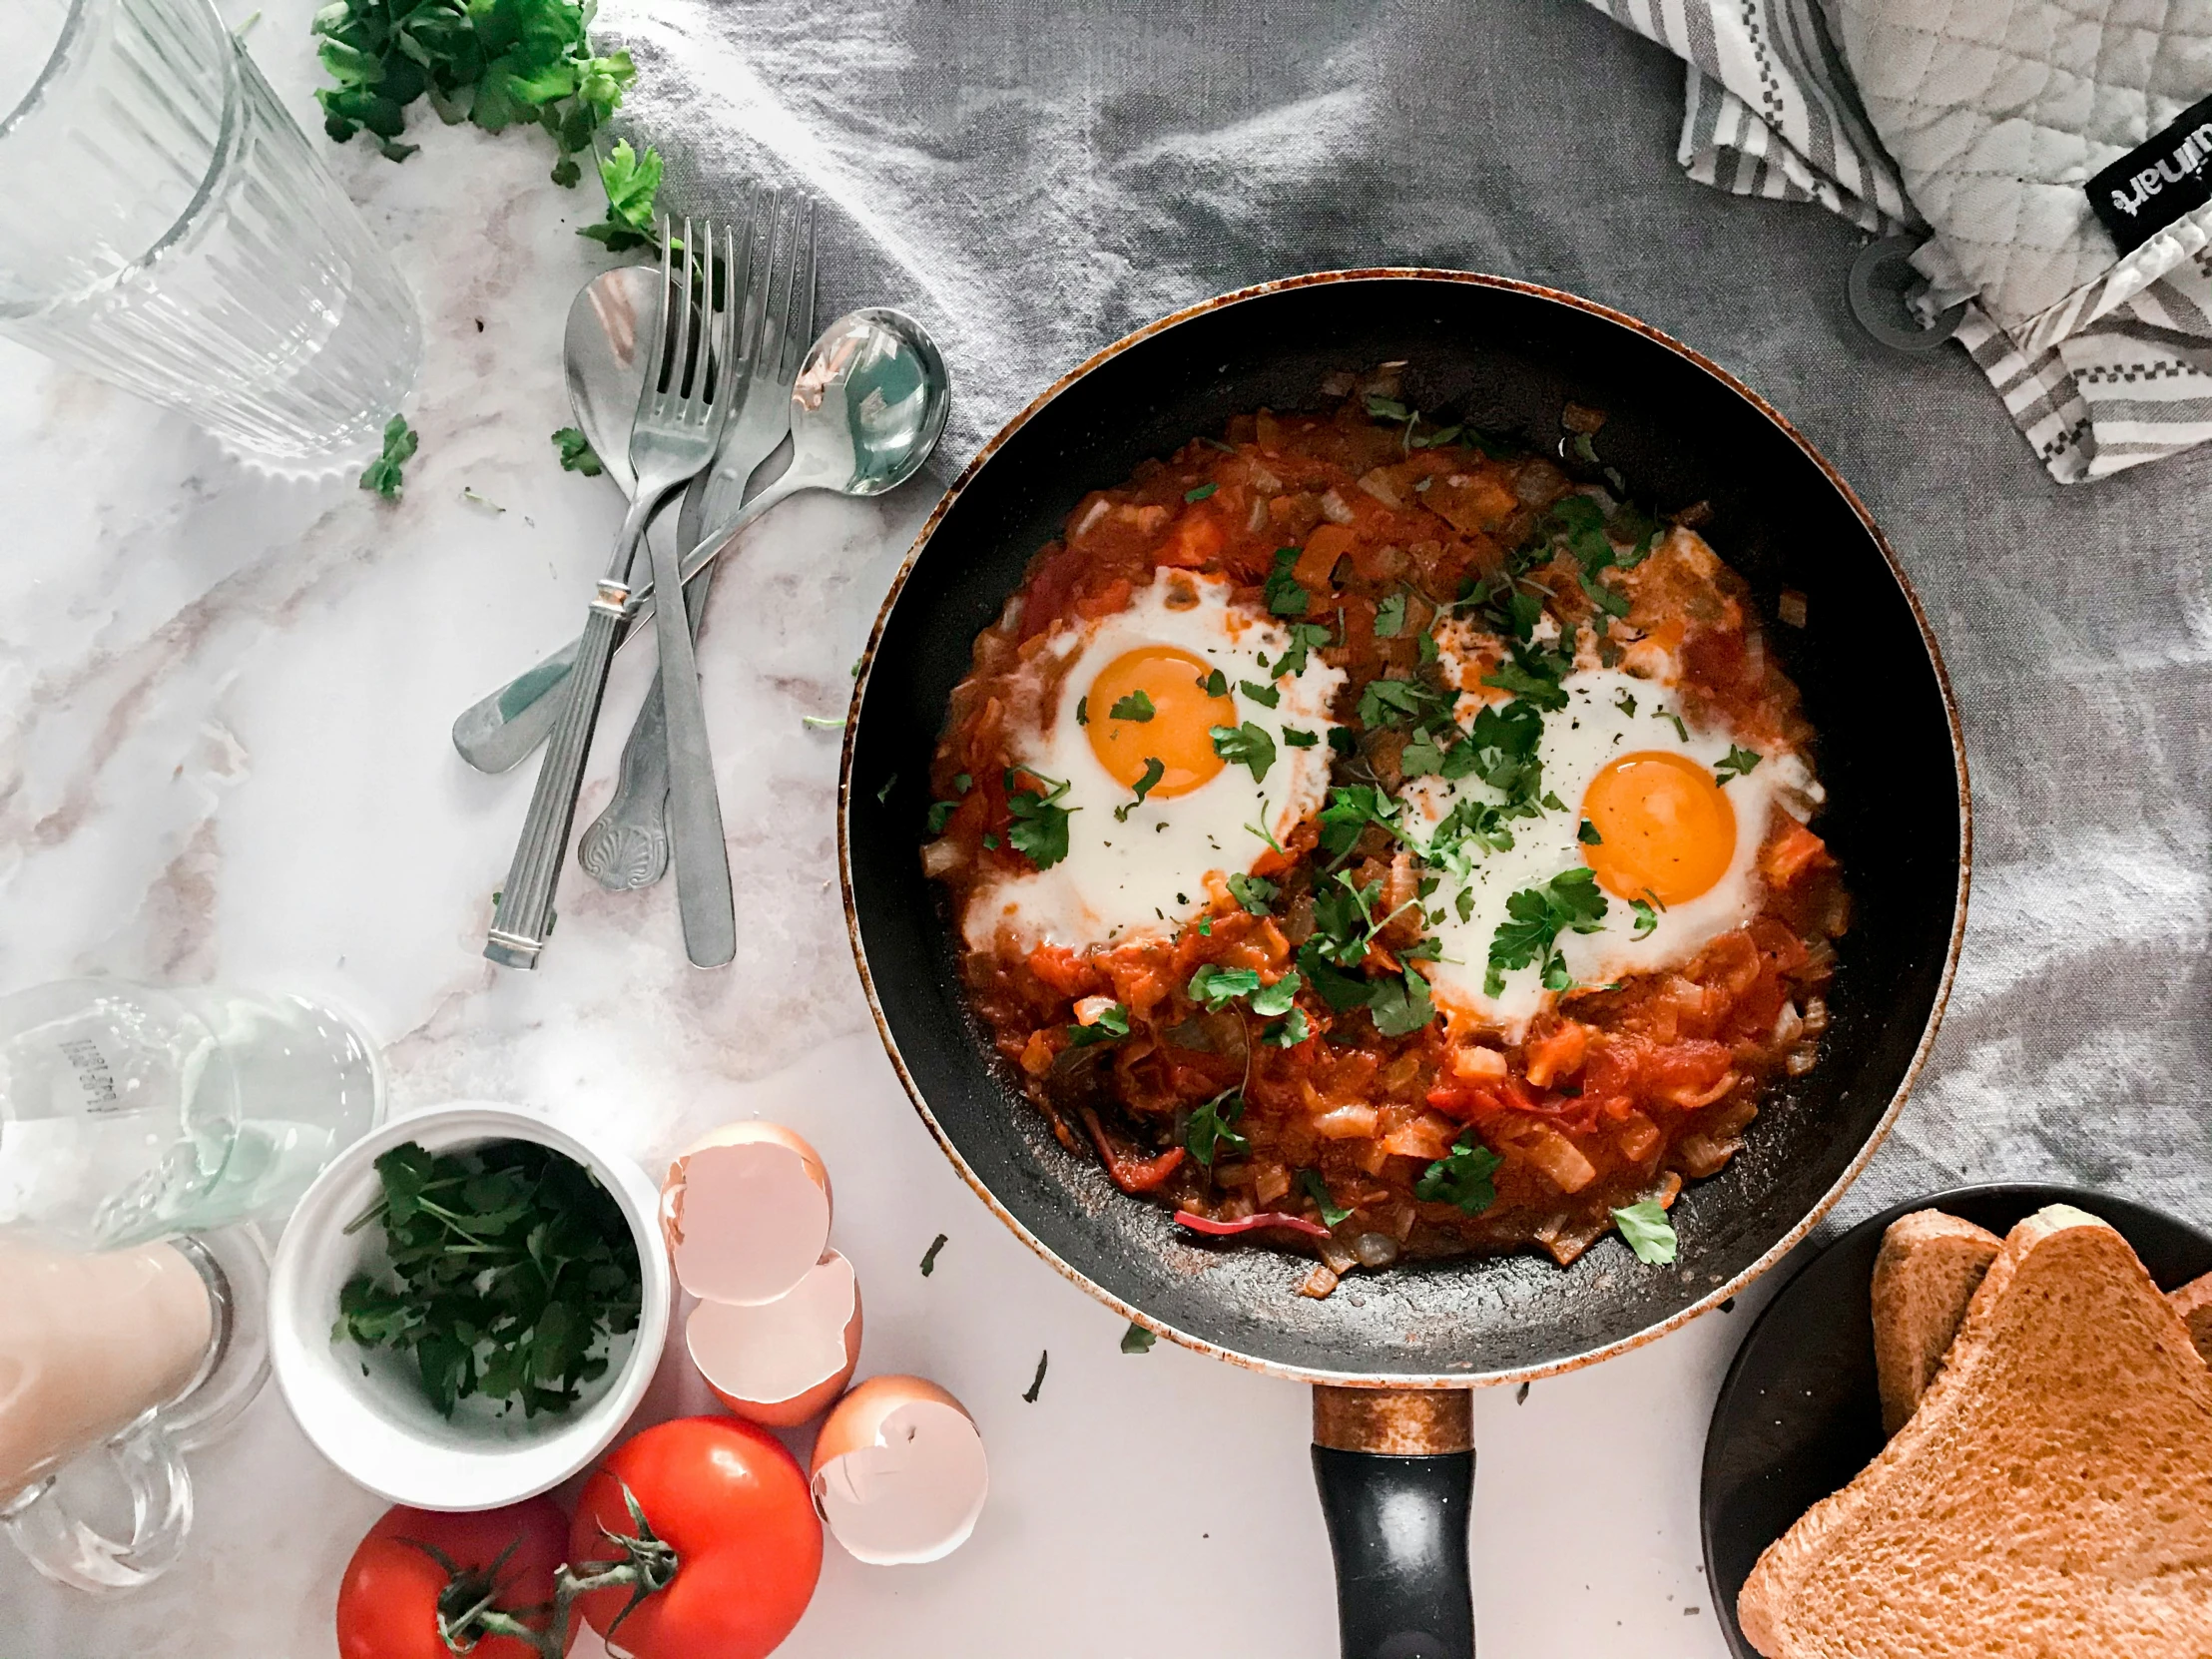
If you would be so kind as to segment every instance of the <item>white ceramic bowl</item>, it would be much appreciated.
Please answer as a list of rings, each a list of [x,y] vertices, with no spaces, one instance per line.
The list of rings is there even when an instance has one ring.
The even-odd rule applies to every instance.
[[[270,1341],[275,1375],[292,1414],[317,1449],[351,1479],[393,1502],[437,1510],[481,1510],[505,1505],[548,1490],[589,1464],[624,1427],[649,1385],[667,1341],[674,1287],[658,1222],[659,1189],[629,1157],[514,1108],[467,1101],[391,1120],[338,1155],[302,1197],[279,1241],[271,1286]],[[433,1152],[448,1152],[504,1139],[545,1145],[588,1167],[620,1204],[637,1246],[644,1294],[637,1332],[615,1340],[608,1369],[568,1412],[530,1417],[474,1397],[460,1402],[451,1420],[439,1415],[424,1395],[411,1358],[389,1349],[370,1351],[332,1338],[341,1287],[383,1253],[381,1229],[343,1232],[381,1193],[373,1161],[392,1146],[413,1140]]]

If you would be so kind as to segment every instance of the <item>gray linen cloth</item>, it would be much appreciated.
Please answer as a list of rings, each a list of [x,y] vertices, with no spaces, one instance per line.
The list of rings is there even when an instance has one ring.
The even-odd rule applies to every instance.
[[[1850,478],[1897,543],[1946,652],[1975,774],[1976,874],[1965,956],[1936,1056],[1893,1136],[1842,1205],[1845,1218],[1960,1180],[2029,1177],[2090,1182],[2212,1224],[2207,840],[2212,599],[2205,577],[2212,452],[2199,450],[2085,492],[2060,489],[1989,409],[1987,387],[1962,353],[1904,359],[1866,339],[1844,309],[1843,276],[1863,235],[1841,219],[1702,189],[1673,165],[1682,65],[1575,0],[605,0],[598,32],[632,50],[642,70],[623,117],[669,156],[668,200],[681,210],[716,204],[753,179],[804,183],[826,203],[822,315],[858,302],[908,305],[941,337],[957,383],[949,459],[956,463],[1056,376],[1128,329],[1224,288],[1309,270],[1405,262],[1492,271],[1565,286],[1639,315],[1714,356],[1773,399]],[[1910,802],[1897,803],[1897,834],[1922,833]]]

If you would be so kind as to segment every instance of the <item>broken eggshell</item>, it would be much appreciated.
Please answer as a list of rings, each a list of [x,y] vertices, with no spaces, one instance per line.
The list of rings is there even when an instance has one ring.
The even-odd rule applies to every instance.
[[[791,1291],[823,1258],[830,1229],[831,1199],[829,1175],[820,1157],[801,1136],[777,1124],[741,1121],[711,1132],[672,1163],[662,1189],[661,1219],[676,1278],[685,1290],[703,1300],[749,1306],[771,1303]]]
[[[819,1433],[811,1465],[811,1486],[817,1511],[841,1546],[864,1564],[924,1564],[944,1557],[969,1537],[986,1500],[989,1473],[984,1448],[973,1420],[953,1395],[926,1380],[908,1376],[880,1376],[859,1383],[833,1408]]]
[[[862,1339],[861,1303],[853,1269],[842,1255],[830,1250],[789,1293],[771,1303],[747,1305],[701,1301],[689,1317],[685,1336],[691,1358],[712,1390],[733,1412],[770,1427],[795,1427],[816,1417],[836,1398],[854,1371]]]

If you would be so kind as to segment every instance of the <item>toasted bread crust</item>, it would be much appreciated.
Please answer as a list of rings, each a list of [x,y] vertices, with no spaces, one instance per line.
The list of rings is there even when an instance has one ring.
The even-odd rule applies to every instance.
[[[2212,1274],[2207,1274],[2170,1293],[2168,1300],[2183,1323],[2197,1352],[2208,1366],[2212,1366]]]
[[[1872,1312],[1877,1373],[1886,1434],[1894,1434],[1912,1415],[1963,1320],[1969,1301],[2003,1242],[1991,1232],[1940,1211],[1926,1210],[1902,1217],[1886,1230],[1872,1275]]]
[[[2202,1659],[2212,1652],[2212,1380],[2176,1313],[2114,1230],[2077,1210],[2055,1205],[2013,1228],[1982,1280],[1947,1359],[1911,1419],[1852,1484],[1818,1504],[1762,1555],[1738,1600],[1743,1633],[1767,1659],[2055,1659],[2060,1655],[2125,1654],[2131,1659]]]

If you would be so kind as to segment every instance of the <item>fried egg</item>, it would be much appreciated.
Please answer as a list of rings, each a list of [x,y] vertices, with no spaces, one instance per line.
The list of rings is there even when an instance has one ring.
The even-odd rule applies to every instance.
[[[1078,948],[1166,934],[1210,904],[1209,878],[1247,872],[1321,808],[1329,782],[1331,705],[1346,676],[1309,652],[1287,663],[1294,641],[1284,624],[1234,600],[1229,581],[1164,570],[1118,614],[1054,630],[1029,661],[1037,696],[1006,712],[1007,751],[1015,764],[1052,789],[1068,786],[1055,805],[1069,812],[1067,853],[1047,868],[996,877],[976,887],[962,920],[970,946],[1058,944]]]
[[[1508,906],[1514,894],[1571,877],[1560,893],[1586,933],[1567,925],[1556,934],[1557,971],[1576,985],[1600,984],[1682,963],[1718,934],[1753,919],[1762,904],[1756,860],[1776,804],[1804,819],[1820,793],[1800,756],[1749,750],[1726,730],[1690,728],[1666,682],[1585,666],[1562,678],[1566,707],[1542,714],[1536,816],[1506,819],[1512,845],[1475,849],[1463,880],[1447,872],[1426,901],[1440,957],[1427,965],[1435,998],[1516,1039],[1558,992],[1545,986],[1548,949],[1524,965],[1492,969],[1491,950],[1500,928],[1518,925]],[[1458,780],[1416,779],[1402,793],[1407,830],[1427,838],[1460,803],[1504,806],[1505,793],[1472,776]]]

